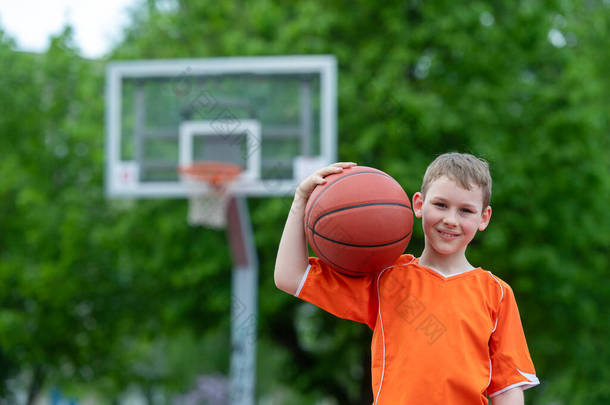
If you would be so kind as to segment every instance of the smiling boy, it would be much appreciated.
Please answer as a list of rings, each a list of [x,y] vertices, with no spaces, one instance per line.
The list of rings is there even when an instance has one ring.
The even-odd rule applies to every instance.
[[[416,217],[421,218],[425,237],[425,248],[419,260],[420,264],[439,271],[446,276],[474,269],[465,257],[466,248],[477,232],[485,230],[491,218],[491,209],[489,205],[491,193],[491,177],[486,163],[471,155],[454,153],[439,156],[426,170],[422,184],[422,191],[413,195],[413,206]]]
[[[416,217],[421,218],[425,237],[425,246],[421,256],[403,255],[390,267],[362,277],[350,277],[333,270],[329,265],[316,258],[308,258],[303,223],[304,207],[315,186],[325,182],[324,177],[351,168],[355,163],[338,163],[319,170],[303,181],[297,190],[279,246],[274,275],[277,287],[317,306],[339,317],[367,324],[373,331],[372,350],[372,381],[374,404],[396,405],[401,404],[488,404],[487,396],[491,397],[493,405],[523,405],[523,390],[539,384],[528,350],[513,292],[508,285],[490,272],[470,264],[466,257],[466,248],[477,232],[485,230],[491,218],[491,176],[486,162],[469,154],[450,153],[439,156],[426,170],[421,191],[413,195],[413,207]]]

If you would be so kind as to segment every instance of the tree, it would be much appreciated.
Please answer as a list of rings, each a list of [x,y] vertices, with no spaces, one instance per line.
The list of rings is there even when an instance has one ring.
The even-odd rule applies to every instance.
[[[68,26],[52,43],[47,52],[37,55],[14,52],[14,42],[2,35],[0,64],[6,71],[1,80],[0,99],[4,109],[0,123],[3,158],[0,162],[4,175],[0,183],[0,221],[3,231],[0,237],[0,361],[2,365],[0,394],[9,400],[7,381],[17,377],[26,380],[27,404],[32,403],[45,384],[54,382],[90,384],[111,395],[118,395],[130,384],[137,382],[143,387],[164,383],[184,389],[169,372],[175,369],[145,367],[156,355],[165,335],[185,336],[184,325],[199,333],[213,327],[227,328],[221,317],[230,301],[228,275],[217,270],[227,267],[229,258],[212,254],[226,249],[222,233],[203,236],[185,226],[185,205],[174,202],[127,203],[107,200],[103,186],[103,63],[81,59],[73,42],[72,31]],[[148,232],[149,227],[159,232]]]

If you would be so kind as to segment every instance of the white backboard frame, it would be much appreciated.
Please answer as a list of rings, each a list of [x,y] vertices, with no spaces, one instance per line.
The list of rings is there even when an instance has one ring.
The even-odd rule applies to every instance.
[[[284,74],[303,74],[320,73],[320,95],[322,108],[320,110],[320,154],[316,162],[319,167],[337,161],[337,66],[335,57],[331,55],[298,55],[292,56],[212,58],[204,59],[149,60],[143,61],[112,62],[108,64],[106,74],[106,194],[111,197],[136,198],[155,198],[184,197],[188,196],[188,188],[181,182],[139,182],[137,162],[121,160],[121,85],[124,78],[178,77],[185,74],[223,74],[227,73]],[[298,178],[286,180],[261,180],[248,183],[234,189],[235,195],[259,196],[288,195],[294,191],[298,185]]]

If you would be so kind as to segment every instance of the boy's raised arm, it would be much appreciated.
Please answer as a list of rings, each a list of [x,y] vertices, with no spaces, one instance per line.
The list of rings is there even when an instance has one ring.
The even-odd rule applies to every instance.
[[[276,259],[274,274],[275,283],[278,288],[290,294],[296,293],[299,284],[306,270],[308,263],[308,253],[304,227],[304,216],[307,200],[317,185],[326,183],[324,177],[355,165],[355,163],[347,162],[339,162],[318,170],[303,181],[296,190],[295,195],[283,232],[280,242]]]

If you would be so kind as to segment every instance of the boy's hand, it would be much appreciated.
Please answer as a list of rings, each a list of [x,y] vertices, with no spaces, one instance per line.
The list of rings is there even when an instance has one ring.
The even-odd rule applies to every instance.
[[[356,163],[352,162],[337,162],[318,170],[303,180],[298,187],[295,193],[295,199],[299,199],[303,202],[307,200],[317,185],[326,183],[325,177],[332,174],[341,172],[344,169],[356,166]]]

